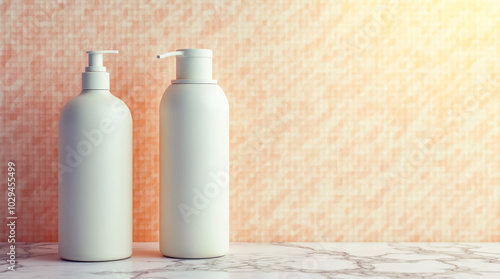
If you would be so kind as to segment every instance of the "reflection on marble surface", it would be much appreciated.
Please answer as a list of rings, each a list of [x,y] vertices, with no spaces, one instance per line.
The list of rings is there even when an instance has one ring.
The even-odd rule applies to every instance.
[[[285,279],[304,278],[500,278],[500,243],[231,243],[230,253],[224,257],[208,259],[184,260],[164,257],[160,254],[157,243],[134,243],[134,252],[131,258],[117,261],[90,263],[65,261],[60,259],[57,253],[57,243],[26,243],[17,245],[17,263],[15,272],[7,271],[7,264],[4,259],[1,263],[0,278],[215,278],[281,278]],[[6,260],[7,243],[0,243],[2,254]]]

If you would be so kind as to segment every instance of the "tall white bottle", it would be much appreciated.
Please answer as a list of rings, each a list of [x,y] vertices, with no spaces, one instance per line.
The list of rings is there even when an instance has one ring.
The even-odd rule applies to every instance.
[[[212,78],[212,51],[207,49],[182,49],[159,56],[158,58],[176,56],[176,78],[164,93],[160,107],[160,251],[166,256],[180,258],[204,258],[222,256],[228,252],[229,242],[229,108],[227,99],[223,91]]]
[[[89,64],[82,76],[82,92],[72,99],[63,107],[59,120],[59,254],[61,258],[76,261],[102,261],[122,259],[132,255],[132,116],[125,103],[109,92],[109,74],[103,66],[103,53],[118,53],[118,51],[89,51]]]

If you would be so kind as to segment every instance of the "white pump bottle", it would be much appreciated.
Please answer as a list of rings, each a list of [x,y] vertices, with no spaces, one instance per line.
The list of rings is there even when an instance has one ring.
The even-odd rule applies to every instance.
[[[212,78],[212,51],[207,49],[182,49],[161,55],[156,58],[176,56],[176,78],[164,93],[160,107],[160,251],[166,256],[180,258],[205,258],[221,256],[228,252],[229,242],[229,108],[227,99],[223,91]]]
[[[59,254],[61,258],[74,261],[100,261],[115,260],[130,257],[132,250],[132,116],[125,103],[109,92],[109,74],[103,66],[103,53],[118,53],[118,51],[88,51],[89,64],[82,76],[82,92],[72,99],[63,107],[59,120]]]

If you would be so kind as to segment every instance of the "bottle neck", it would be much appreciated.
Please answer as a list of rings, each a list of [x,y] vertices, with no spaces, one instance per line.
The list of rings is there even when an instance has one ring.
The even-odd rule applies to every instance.
[[[171,80],[171,83],[174,84],[217,84],[217,80],[210,80],[192,79],[178,79],[174,80]]]
[[[83,90],[79,93],[90,94],[111,94],[111,92],[109,90],[105,89],[81,89]]]
[[[108,72],[83,72],[82,75],[82,90],[109,90],[110,88],[109,80],[110,80]]]

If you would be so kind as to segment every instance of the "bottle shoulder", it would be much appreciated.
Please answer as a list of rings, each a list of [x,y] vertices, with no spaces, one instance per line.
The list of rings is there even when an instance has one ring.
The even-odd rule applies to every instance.
[[[223,90],[219,85],[215,84],[171,84],[165,91],[162,97],[161,104],[176,102],[200,103],[209,100],[215,102],[223,103],[228,104],[227,98]]]
[[[113,114],[119,111],[123,115],[131,117],[130,109],[128,107],[123,101],[109,92],[110,91],[104,92],[104,90],[83,90],[81,93],[75,96],[66,103],[61,110],[60,117],[64,117],[66,115],[80,115],[84,114],[103,115]]]

